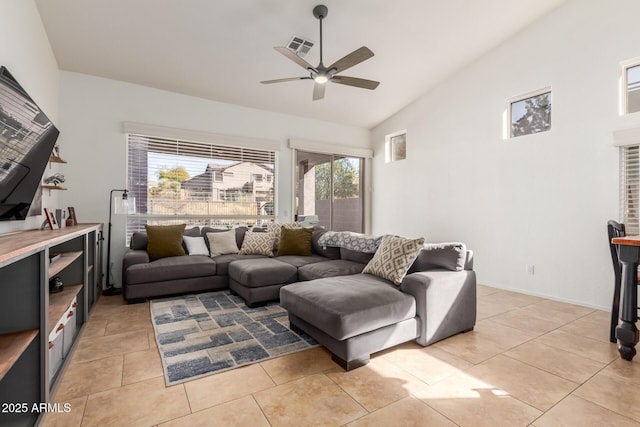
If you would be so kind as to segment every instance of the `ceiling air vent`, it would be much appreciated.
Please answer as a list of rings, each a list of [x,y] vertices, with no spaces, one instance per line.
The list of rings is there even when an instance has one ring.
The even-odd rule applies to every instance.
[[[287,43],[287,47],[296,53],[299,57],[305,57],[310,50],[314,45],[315,43],[312,41],[303,37],[297,35],[293,35],[289,42]]]

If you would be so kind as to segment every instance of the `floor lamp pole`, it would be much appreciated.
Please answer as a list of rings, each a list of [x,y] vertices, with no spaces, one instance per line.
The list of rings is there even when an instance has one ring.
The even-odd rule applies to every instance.
[[[122,293],[122,288],[117,288],[111,283],[110,274],[111,266],[110,262],[111,248],[112,215],[113,205],[113,192],[123,192],[123,200],[127,198],[127,189],[114,189],[110,191],[109,216],[108,225],[107,258],[107,262],[106,289],[101,293],[106,296],[113,295],[118,295]]]

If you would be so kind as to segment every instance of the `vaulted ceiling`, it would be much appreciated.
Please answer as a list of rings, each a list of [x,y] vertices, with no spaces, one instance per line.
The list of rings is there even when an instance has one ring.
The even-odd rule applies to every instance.
[[[564,0],[187,0],[36,0],[44,26],[60,69],[128,82],[217,101],[369,128],[381,122],[431,89],[445,79],[560,5]],[[312,101],[313,81],[304,80],[268,85],[259,84],[261,80],[305,76],[305,70],[275,51],[272,47],[285,45],[294,34],[319,42],[319,26],[311,11],[318,3],[328,6],[328,15],[323,22],[324,62],[329,64],[361,46],[366,46],[376,53],[374,57],[346,71],[345,75],[381,81],[380,87],[373,91],[335,84],[328,85],[324,100]],[[317,44],[304,59],[314,65],[320,60]]]

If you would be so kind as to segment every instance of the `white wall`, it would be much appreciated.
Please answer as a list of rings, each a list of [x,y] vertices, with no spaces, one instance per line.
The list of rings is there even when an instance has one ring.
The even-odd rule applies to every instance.
[[[175,128],[279,141],[281,149],[278,159],[278,219],[284,221],[292,219],[292,153],[288,146],[288,138],[299,138],[343,144],[369,149],[369,131],[365,129],[274,113],[195,98],[141,86],[75,73],[61,72],[61,155],[69,163],[63,166],[69,190],[61,198],[61,207],[75,206],[79,222],[103,222],[107,232],[110,190],[126,188],[126,143],[122,128],[123,120]],[[125,217],[113,215],[112,270],[113,283],[120,284],[120,265],[125,246]]]
[[[30,0],[2,0],[0,7],[0,65],[4,65],[18,81],[50,119],[59,127],[58,112],[59,74],[58,67],[51,48],[34,1]],[[13,231],[36,228],[40,226],[44,216],[29,217],[24,221],[16,221],[0,222],[0,234]],[[50,192],[45,190],[43,196],[43,207],[55,206],[58,200],[56,192]],[[44,172],[49,175],[51,170]]]
[[[610,310],[613,276],[606,235],[606,220],[619,218],[618,187],[618,150],[612,146],[612,130],[640,126],[640,114],[618,116],[618,89],[621,61],[640,56],[639,2],[635,0],[577,0],[569,2],[463,70],[373,130],[373,232],[426,237],[428,241],[463,241],[476,252],[475,265],[480,283]],[[503,117],[507,98],[548,86],[553,88],[552,131],[508,140],[502,139]],[[407,128],[407,160],[384,164],[384,135]],[[535,265],[535,275],[527,275],[526,264]],[[400,215],[390,206],[403,206]]]

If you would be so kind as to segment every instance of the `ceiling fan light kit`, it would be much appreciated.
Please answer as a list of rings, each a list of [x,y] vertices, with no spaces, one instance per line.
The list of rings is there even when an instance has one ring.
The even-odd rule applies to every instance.
[[[319,5],[313,8],[313,15],[319,20],[320,34],[319,48],[320,50],[320,61],[318,66],[314,67],[288,47],[274,47],[274,49],[308,71],[310,76],[287,78],[263,81],[260,83],[268,84],[299,80],[314,80],[314,86],[312,100],[318,100],[324,98],[326,83],[331,82],[361,88],[372,90],[376,89],[380,82],[371,80],[353,77],[342,76],[335,75],[362,62],[374,56],[374,54],[371,50],[364,46],[348,54],[332,64],[328,67],[323,64],[323,38],[322,25],[323,19],[328,15],[328,8],[323,5]]]

